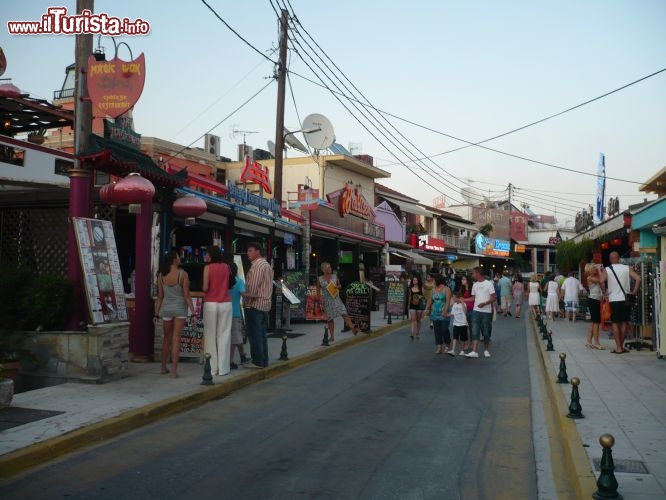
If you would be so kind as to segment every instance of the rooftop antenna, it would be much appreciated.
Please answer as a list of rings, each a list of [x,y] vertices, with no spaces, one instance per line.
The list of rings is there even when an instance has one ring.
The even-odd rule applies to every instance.
[[[229,132],[229,136],[231,139],[235,139],[241,135],[242,135],[243,139],[243,157],[247,155],[246,140],[246,136],[250,134],[255,134],[260,132],[256,131],[248,131],[239,129],[239,124],[231,124]],[[240,161],[244,160],[241,157]]]

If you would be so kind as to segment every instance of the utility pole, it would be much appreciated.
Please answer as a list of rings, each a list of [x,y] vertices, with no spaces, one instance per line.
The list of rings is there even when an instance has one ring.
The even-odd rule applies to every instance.
[[[74,167],[69,172],[70,181],[68,223],[68,243],[67,276],[74,286],[73,311],[67,327],[71,330],[79,330],[86,321],[87,317],[86,299],[83,288],[83,279],[72,219],[74,217],[90,217],[92,204],[91,185],[92,185],[91,172],[78,157],[88,148],[89,136],[92,131],[92,105],[87,93],[86,76],[88,59],[93,49],[93,34],[77,34],[76,38],[75,51],[75,94],[74,137],[75,143],[74,158]],[[76,4],[77,14],[81,14],[83,10],[94,11],[94,0],[77,0]]]
[[[510,182],[508,185],[508,200],[509,218],[508,222],[509,232],[509,243],[511,244],[511,233],[512,211],[512,185]]]
[[[284,118],[285,102],[287,59],[288,23],[288,14],[287,10],[281,9],[280,30],[279,57],[277,72],[278,82],[278,93],[276,119],[275,160],[274,183],[274,198],[281,209],[282,201],[283,167],[284,133]]]

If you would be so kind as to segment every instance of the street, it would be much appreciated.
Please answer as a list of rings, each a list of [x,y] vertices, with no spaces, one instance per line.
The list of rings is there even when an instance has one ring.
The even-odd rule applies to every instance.
[[[433,337],[425,321],[421,341],[410,341],[406,328],[359,345],[276,378],[248,387],[226,398],[144,428],[30,472],[0,485],[2,498],[285,498],[361,498],[431,499],[537,498],[536,476],[530,417],[530,390],[524,320],[499,318],[493,329],[492,358],[471,359],[434,354]]]

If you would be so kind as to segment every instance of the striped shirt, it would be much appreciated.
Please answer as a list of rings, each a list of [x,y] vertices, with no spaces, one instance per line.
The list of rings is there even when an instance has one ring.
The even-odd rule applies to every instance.
[[[270,311],[271,307],[271,300],[273,288],[273,271],[269,263],[262,256],[253,261],[246,277],[245,289],[248,295],[257,297],[250,297],[244,298],[244,304],[246,308],[253,308],[264,311]]]

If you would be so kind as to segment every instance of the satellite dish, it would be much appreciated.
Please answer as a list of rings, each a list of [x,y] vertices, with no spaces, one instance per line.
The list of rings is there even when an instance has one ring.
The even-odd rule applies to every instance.
[[[287,145],[304,153],[308,154],[309,152],[305,145],[304,145],[294,136],[294,132],[290,132],[285,126],[284,129],[284,140]]]
[[[333,126],[329,120],[324,116],[320,114],[315,113],[307,116],[303,121],[302,128],[304,131],[305,140],[310,147],[316,150],[327,150],[335,140],[335,136]]]
[[[268,142],[267,140],[267,146],[269,151],[274,158],[275,156],[275,144],[274,142],[269,140]]]

